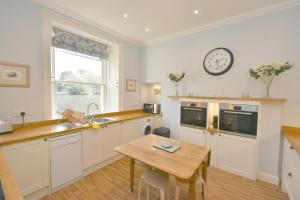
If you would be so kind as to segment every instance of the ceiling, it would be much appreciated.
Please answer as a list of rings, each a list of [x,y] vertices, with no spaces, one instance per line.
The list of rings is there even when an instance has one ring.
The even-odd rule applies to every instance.
[[[209,25],[234,16],[242,15],[246,13],[272,6],[286,3],[289,0],[33,0],[52,9],[58,8],[75,13],[79,16],[98,24],[115,33],[142,43],[147,43],[166,36]],[[125,12],[129,17],[124,18]],[[195,10],[198,10],[198,14],[194,14]],[[148,32],[144,29],[150,28]]]

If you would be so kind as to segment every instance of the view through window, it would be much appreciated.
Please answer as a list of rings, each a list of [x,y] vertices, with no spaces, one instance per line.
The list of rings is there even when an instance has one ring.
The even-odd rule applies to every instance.
[[[93,103],[91,102],[98,104],[99,108],[98,112],[95,108],[91,109],[91,113],[99,113],[104,111],[105,102],[106,80],[106,60],[95,57],[93,57],[78,53],[58,48],[52,47],[52,70],[51,74],[52,94],[52,117],[56,118],[61,116],[56,112],[61,112],[68,108],[83,112],[86,112],[88,104]]]

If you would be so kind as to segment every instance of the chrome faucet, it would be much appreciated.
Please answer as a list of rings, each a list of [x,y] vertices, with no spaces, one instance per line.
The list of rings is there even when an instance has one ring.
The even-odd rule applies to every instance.
[[[97,104],[95,103],[90,103],[89,105],[88,103],[87,110],[87,114],[88,122],[91,123],[93,122],[94,116],[95,115],[90,116],[89,111],[90,113],[90,106],[94,105],[95,107],[96,105],[96,109],[99,110],[99,108]]]

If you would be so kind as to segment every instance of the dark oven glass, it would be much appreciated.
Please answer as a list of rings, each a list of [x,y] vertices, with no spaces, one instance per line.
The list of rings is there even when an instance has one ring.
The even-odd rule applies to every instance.
[[[258,113],[256,112],[240,111],[224,110],[220,110],[220,130],[231,131],[229,132],[234,132],[251,135],[256,136],[257,134],[257,121]]]
[[[206,127],[207,113],[207,108],[200,108],[186,107],[182,106],[181,109],[181,124],[196,126],[201,127]]]

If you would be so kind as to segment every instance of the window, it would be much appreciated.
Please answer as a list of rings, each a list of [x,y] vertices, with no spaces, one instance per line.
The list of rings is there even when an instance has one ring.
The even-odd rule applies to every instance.
[[[106,95],[106,60],[101,60],[100,58],[94,57],[58,48],[52,47],[52,98],[53,102],[52,109],[52,116],[55,118],[61,116],[56,113],[61,112],[68,108],[83,112],[86,112],[87,106],[90,103],[95,102],[99,107],[98,113],[104,111]]]

